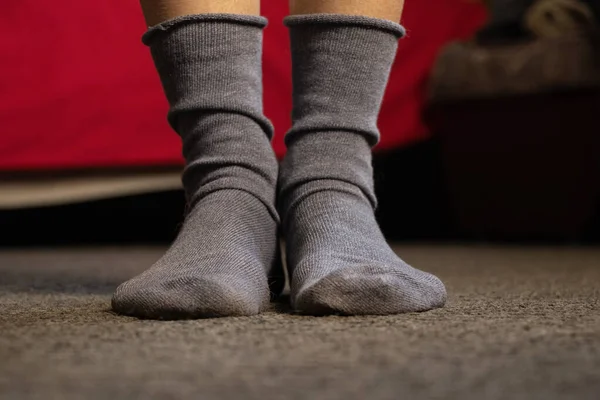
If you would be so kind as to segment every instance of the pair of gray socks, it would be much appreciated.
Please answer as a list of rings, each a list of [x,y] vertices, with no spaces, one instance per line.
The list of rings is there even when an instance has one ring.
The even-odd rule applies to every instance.
[[[267,309],[271,293],[280,291],[278,233],[280,229],[286,242],[287,262],[291,279],[291,301],[295,311],[311,314],[388,314],[421,311],[443,306],[446,298],[445,288],[438,278],[408,266],[389,248],[376,222],[370,149],[378,140],[377,117],[402,27],[396,23],[365,17],[323,14],[288,17],[285,21],[290,30],[293,65],[293,126],[286,136],[287,154],[280,168],[269,144],[274,130],[262,112],[261,46],[265,18],[226,14],[182,16],[149,29],[143,40],[149,46],[170,105],[169,122],[182,139],[186,166],[182,179],[190,207],[178,238],[164,256],[148,270],[120,286],[113,297],[112,308],[121,314],[160,319],[253,315]]]

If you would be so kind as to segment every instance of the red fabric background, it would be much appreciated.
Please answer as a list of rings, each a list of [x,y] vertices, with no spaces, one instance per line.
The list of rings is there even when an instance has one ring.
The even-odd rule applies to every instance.
[[[35,0],[4,0],[0,23],[0,170],[18,170],[147,165],[168,165],[181,163],[179,139],[166,124],[167,107],[147,49],[139,41],[145,27],[137,1],[107,0],[91,3],[78,0],[57,0],[50,2]],[[407,0],[403,22],[409,34],[401,43],[380,117],[382,139],[379,148],[389,148],[425,138],[427,133],[419,118],[428,72],[440,47],[449,41],[470,36],[485,18],[483,7],[468,0]],[[274,146],[279,156],[284,153],[283,136],[289,125],[291,106],[290,60],[287,33],[280,21],[287,11],[286,1],[264,1],[263,12],[271,21],[266,31],[264,60],[265,111],[276,127]]]

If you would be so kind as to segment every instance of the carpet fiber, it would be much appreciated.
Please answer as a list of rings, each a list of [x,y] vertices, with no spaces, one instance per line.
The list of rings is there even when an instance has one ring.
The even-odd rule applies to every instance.
[[[450,299],[446,308],[426,313],[384,317],[308,317],[291,314],[285,303],[273,304],[273,310],[256,317],[171,322],[145,321],[114,315],[109,309],[110,294],[119,283],[147,267],[160,256],[161,248],[116,248],[0,251],[0,398],[5,399],[256,399],[536,399],[599,399],[600,388],[600,249],[442,246],[405,246],[395,248],[411,264],[440,276],[447,284]]]

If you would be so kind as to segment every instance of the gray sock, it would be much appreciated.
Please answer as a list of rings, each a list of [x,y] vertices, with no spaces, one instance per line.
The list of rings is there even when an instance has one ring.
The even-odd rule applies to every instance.
[[[285,22],[290,29],[293,66],[293,127],[286,137],[288,151],[280,172],[280,208],[287,247],[287,259],[291,275],[292,304],[296,311],[313,314],[335,313],[348,314],[389,314],[427,310],[443,306],[446,299],[446,291],[441,281],[433,275],[413,268],[397,257],[385,241],[374,217],[376,199],[374,195],[371,162],[371,148],[378,140],[377,117],[390,70],[396,51],[398,37],[403,35],[403,28],[396,23],[364,17],[323,14],[288,17]]]
[[[186,165],[182,179],[188,200],[189,210],[182,228],[176,240],[164,256],[148,270],[118,287],[112,301],[113,309],[119,313],[141,317],[159,319],[252,315],[264,310],[270,299],[268,274],[278,263],[278,215],[274,207],[278,165],[270,145],[272,126],[263,114],[261,68],[262,29],[267,21],[261,17],[213,14],[187,16],[168,21],[150,29],[143,38],[149,46],[170,105],[169,122],[182,139]]]

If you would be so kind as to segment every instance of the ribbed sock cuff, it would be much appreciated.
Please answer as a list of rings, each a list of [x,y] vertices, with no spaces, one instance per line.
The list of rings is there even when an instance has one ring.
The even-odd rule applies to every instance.
[[[284,24],[289,27],[301,25],[327,25],[350,26],[356,26],[389,32],[399,38],[405,35],[405,28],[399,24],[389,20],[385,20],[371,17],[353,15],[335,14],[308,14],[304,15],[297,15],[289,16],[284,19]]]
[[[150,45],[154,38],[175,28],[180,27],[186,24],[200,22],[213,22],[232,23],[242,25],[254,26],[262,29],[267,26],[268,19],[259,16],[231,14],[215,13],[213,14],[197,14],[181,16],[168,20],[149,28],[146,33],[142,36],[142,42],[146,45]]]

